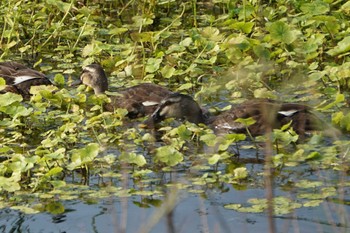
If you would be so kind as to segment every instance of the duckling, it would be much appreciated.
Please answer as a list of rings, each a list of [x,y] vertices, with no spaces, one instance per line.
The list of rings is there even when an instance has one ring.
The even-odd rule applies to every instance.
[[[145,83],[123,89],[119,91],[117,96],[110,96],[111,103],[105,104],[104,108],[108,111],[113,111],[117,108],[125,108],[128,112],[128,118],[135,118],[140,117],[151,114],[153,112],[154,112],[161,100],[174,93],[161,86],[155,84],[149,83]],[[81,82],[86,85],[92,88],[96,95],[105,93],[108,89],[108,80],[103,68],[98,64],[94,63],[84,67],[80,77]]]
[[[198,103],[189,96],[179,94],[175,94],[164,99],[149,119],[147,119],[145,123],[150,127],[164,119],[170,117],[172,117],[186,120],[193,123],[204,123],[211,127],[215,132],[220,133],[228,132],[243,133],[247,133],[247,128],[243,123],[236,122],[236,119],[241,118],[253,118],[256,122],[248,127],[248,129],[251,135],[255,136],[264,134],[269,126],[273,128],[278,128],[292,121],[291,125],[296,132],[301,135],[305,134],[308,131],[320,129],[320,121],[311,111],[310,107],[301,104],[289,103],[284,103],[276,101],[264,99],[253,100],[247,101],[237,106],[232,106],[232,108],[216,116],[209,117],[204,114]]]
[[[5,79],[6,85],[5,89],[0,92],[11,92],[19,94],[26,100],[30,99],[30,90],[31,86],[48,85],[53,85],[49,79],[42,73],[27,67],[19,63],[11,61],[5,62],[0,62],[0,77]]]

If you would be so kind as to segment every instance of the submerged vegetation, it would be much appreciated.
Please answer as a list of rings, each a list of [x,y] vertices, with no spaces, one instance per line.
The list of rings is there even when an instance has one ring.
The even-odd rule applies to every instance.
[[[349,177],[350,167],[349,146],[350,114],[348,110],[350,67],[350,2],[326,0],[308,1],[258,1],[254,0],[176,1],[169,0],[155,1],[62,1],[50,0],[35,2],[9,0],[1,2],[0,15],[0,60],[14,60],[26,63],[47,74],[57,87],[33,88],[31,100],[23,103],[21,96],[10,93],[0,95],[0,206],[18,209],[28,213],[46,211],[57,213],[65,211],[57,200],[81,199],[88,202],[113,195],[122,197],[136,195],[159,198],[165,195],[164,187],[182,189],[196,193],[205,193],[207,189],[218,189],[224,193],[227,186],[238,189],[263,187],[270,177],[278,189],[293,191],[293,197],[273,197],[275,215],[290,213],[297,208],[317,206],[330,199],[344,204],[349,197]],[[151,82],[166,86],[172,90],[191,95],[200,103],[214,113],[221,111],[231,104],[254,98],[268,98],[292,102],[302,102],[314,106],[324,120],[342,132],[337,135],[318,132],[298,143],[298,135],[287,125],[269,135],[255,138],[240,134],[215,135],[212,130],[204,126],[167,120],[156,133],[138,126],[144,119],[129,121],[126,110],[118,109],[113,112],[104,112],[102,106],[109,99],[105,96],[96,96],[87,91],[85,86],[71,87],[72,83],[78,79],[81,67],[94,62],[100,62],[109,74],[109,85],[115,89],[145,82]],[[259,196],[244,203],[228,203],[225,208],[246,212],[262,212],[267,210],[271,200]],[[182,174],[170,181],[159,179],[161,173]],[[5,82],[0,78],[1,89]],[[253,168],[247,164],[259,164]],[[348,226],[346,221],[338,224]]]

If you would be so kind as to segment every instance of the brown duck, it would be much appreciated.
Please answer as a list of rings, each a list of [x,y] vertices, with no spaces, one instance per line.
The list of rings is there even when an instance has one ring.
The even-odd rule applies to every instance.
[[[300,135],[304,135],[308,131],[317,130],[321,130],[320,119],[311,112],[311,108],[305,105],[293,103],[286,103],[264,99],[250,100],[236,106],[232,106],[232,108],[216,116],[207,117],[197,103],[189,96],[178,94],[175,93],[167,98],[165,98],[147,121],[145,122],[151,126],[161,121],[166,118],[171,117],[187,120],[193,123],[204,123],[210,126],[218,133],[225,132],[247,133],[247,127],[243,124],[235,121],[239,118],[253,118],[256,122],[248,127],[249,132],[254,136],[261,135],[267,132],[268,127],[275,128],[280,128],[284,125],[292,121],[291,125],[296,132]]]
[[[27,67],[19,63],[11,61],[5,62],[0,62],[0,77],[4,79],[6,83],[6,88],[0,92],[11,92],[19,94],[25,99],[30,99],[30,89],[32,86],[47,85],[52,85],[51,81],[42,73],[33,69]]]
[[[201,123],[206,123],[208,118],[203,112],[203,110],[196,101],[193,100],[193,98],[187,95],[178,93],[172,93],[167,97],[162,100],[157,107],[150,117],[145,121],[145,124],[150,127],[154,127],[155,124],[167,118],[176,118],[182,120],[186,120],[190,122],[198,124]]]
[[[128,117],[132,118],[141,117],[153,113],[157,107],[161,100],[174,93],[161,86],[155,84],[147,83],[141,84],[124,89],[118,91],[118,96],[110,96],[111,102],[104,106],[107,111],[113,111],[117,108],[125,108],[128,112]],[[105,93],[108,89],[108,80],[103,68],[98,64],[91,64],[85,67],[84,67],[80,77],[81,82],[86,85],[92,88],[96,95]]]
[[[275,129],[281,128],[282,126],[291,122],[291,126],[299,135],[303,135],[307,132],[320,129],[320,119],[311,112],[311,108],[305,105],[294,103],[287,103],[265,99],[248,100],[237,106],[233,106],[230,110],[226,111],[211,119],[208,122],[215,130],[221,132],[230,131],[240,133],[245,133],[247,129],[242,123],[236,122],[236,119],[240,118],[244,119],[247,118],[251,118],[255,120],[255,123],[247,127],[249,131],[252,135],[262,135],[267,132],[268,128]]]

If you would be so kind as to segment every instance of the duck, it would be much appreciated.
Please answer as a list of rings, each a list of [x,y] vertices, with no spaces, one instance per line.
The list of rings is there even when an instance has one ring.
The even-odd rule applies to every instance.
[[[227,132],[244,133],[249,132],[253,136],[264,135],[269,129],[279,129],[283,126],[291,122],[291,126],[298,135],[304,135],[309,132],[321,129],[320,124],[321,120],[315,114],[309,106],[297,103],[289,103],[268,99],[255,99],[253,100],[248,100],[236,106],[231,105],[231,109],[227,110],[212,118],[207,122],[215,131],[227,133]],[[252,118],[255,122],[251,125],[247,126],[235,120],[242,119]]]
[[[128,112],[127,116],[132,119],[141,117],[149,115],[155,111],[159,103],[165,98],[172,95],[173,92],[162,86],[156,84],[150,83],[143,83],[134,86],[122,89],[117,91],[117,95],[109,96],[112,102],[104,104],[104,109],[108,111],[113,111],[118,108],[125,108]],[[108,91],[108,80],[105,72],[102,66],[98,63],[94,63],[83,67],[80,77],[80,82],[87,86],[93,89],[95,95],[106,94],[106,91]]]
[[[20,63],[13,61],[6,61],[4,62],[0,62],[0,77],[4,79],[6,84],[5,88],[0,92],[0,93],[11,92],[15,93],[20,95],[26,100],[30,99],[31,94],[30,93],[30,89],[32,86],[47,85],[53,85],[51,81],[42,73],[36,70],[30,68]]]
[[[182,121],[188,121],[197,124],[206,123],[208,116],[204,113],[203,109],[191,96],[175,92],[166,97],[167,98],[162,99],[155,110],[152,114],[144,123],[147,127],[154,127],[156,123],[160,122],[167,118],[174,118],[179,119]]]
[[[208,116],[194,99],[190,96],[179,94],[175,94],[163,99],[156,109],[145,122],[146,127],[153,127],[158,123],[166,118],[175,118],[188,121],[197,124],[202,123],[207,125],[217,133],[248,133],[254,136],[262,135],[266,133],[269,127],[274,129],[278,129],[290,122],[295,132],[300,135],[304,135],[308,132],[321,129],[320,120],[312,111],[311,107],[302,104],[294,103],[288,103],[267,99],[262,99],[248,100],[239,105],[233,106],[229,109],[215,116]],[[251,125],[247,126],[235,120],[240,119],[251,118],[256,122]]]

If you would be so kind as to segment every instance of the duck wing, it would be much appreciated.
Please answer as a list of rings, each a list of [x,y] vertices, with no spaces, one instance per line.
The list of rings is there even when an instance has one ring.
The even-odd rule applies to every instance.
[[[279,128],[292,121],[291,127],[299,134],[303,134],[307,131],[319,129],[318,124],[319,120],[311,111],[310,107],[300,104],[290,103],[286,103],[270,100],[260,99],[258,100],[253,100],[247,101],[237,106],[233,106],[230,110],[224,112],[214,118],[210,123],[214,129],[220,132],[224,131],[228,131],[240,133],[246,133],[247,128],[244,124],[235,121],[239,118],[251,118],[255,120],[255,123],[249,126],[248,129],[252,135],[261,135],[266,133],[267,128]]]
[[[116,108],[124,108],[128,110],[128,116],[131,118],[135,118],[144,116],[153,113],[157,107],[160,102],[169,95],[173,93],[166,88],[159,85],[148,83],[144,83],[131,87],[127,88],[123,90],[119,91],[120,96],[112,96],[112,102],[106,106],[106,110],[112,111]]]
[[[9,86],[4,89],[5,92],[9,91],[20,94],[26,99],[30,99],[30,90],[31,86],[44,85],[52,85],[51,81],[42,73],[27,67],[19,63],[15,62],[0,62],[0,77],[4,78],[6,83]]]

